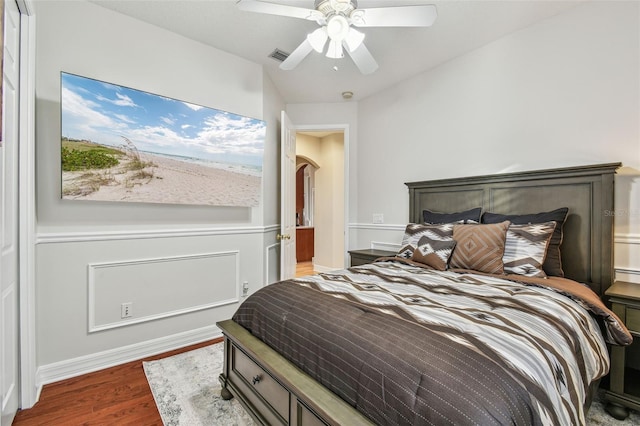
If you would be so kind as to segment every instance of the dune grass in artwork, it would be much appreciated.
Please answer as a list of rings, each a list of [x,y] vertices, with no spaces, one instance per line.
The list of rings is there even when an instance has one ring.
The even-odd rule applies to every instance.
[[[87,141],[71,141],[63,138],[62,143],[61,158],[63,171],[74,171],[92,169],[102,169],[112,167],[119,163],[118,159],[123,153],[118,150],[106,147]]]
[[[125,142],[120,149],[105,146],[89,141],[84,140],[80,141],[63,138],[62,143],[61,155],[63,178],[63,197],[86,197],[104,187],[110,186],[115,187],[121,186],[130,189],[137,185],[142,185],[149,182],[154,176],[154,170],[156,166],[153,162],[141,160],[138,150],[130,140],[123,138]]]
[[[263,121],[70,74],[62,73],[62,135],[61,139],[62,199],[74,200],[118,201],[229,206],[258,206],[261,189],[262,159],[266,127]]]

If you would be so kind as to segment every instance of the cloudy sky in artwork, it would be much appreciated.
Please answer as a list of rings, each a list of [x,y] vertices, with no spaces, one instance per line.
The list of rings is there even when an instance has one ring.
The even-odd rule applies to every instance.
[[[61,94],[62,136],[72,139],[85,140],[116,147],[124,144],[126,137],[141,151],[219,162],[252,166],[261,168],[266,127],[263,121],[141,91],[67,73],[61,73]]]

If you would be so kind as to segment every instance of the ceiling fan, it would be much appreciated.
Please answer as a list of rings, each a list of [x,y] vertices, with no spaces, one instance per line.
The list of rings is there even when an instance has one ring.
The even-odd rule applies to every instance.
[[[372,74],[379,66],[363,42],[366,35],[353,27],[427,27],[432,25],[437,16],[436,7],[431,5],[400,6],[358,9],[357,0],[315,0],[314,9],[304,8],[273,3],[257,0],[238,0],[237,4],[240,10],[284,16],[316,21],[320,27],[306,36],[305,40],[296,48],[279,67],[284,70],[292,70],[309,54],[314,50],[319,53],[323,53],[328,42],[325,56],[336,59],[343,58],[345,49],[362,74]]]

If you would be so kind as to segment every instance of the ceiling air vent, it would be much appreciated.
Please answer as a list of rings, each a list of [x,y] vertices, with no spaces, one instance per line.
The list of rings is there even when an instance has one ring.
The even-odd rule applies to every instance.
[[[278,61],[282,62],[288,58],[289,54],[277,48],[268,56]]]

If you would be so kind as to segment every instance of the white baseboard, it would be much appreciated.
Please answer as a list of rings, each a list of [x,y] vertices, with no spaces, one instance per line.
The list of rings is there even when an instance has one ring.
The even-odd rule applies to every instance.
[[[122,364],[165,352],[217,338],[222,337],[222,333],[217,326],[213,325],[195,330],[164,337],[97,353],[75,358],[38,367],[36,374],[36,383],[38,390],[38,397],[44,385]]]
[[[340,268],[323,266],[315,263],[313,264],[313,268],[315,272],[324,273],[331,272],[336,270]]]

